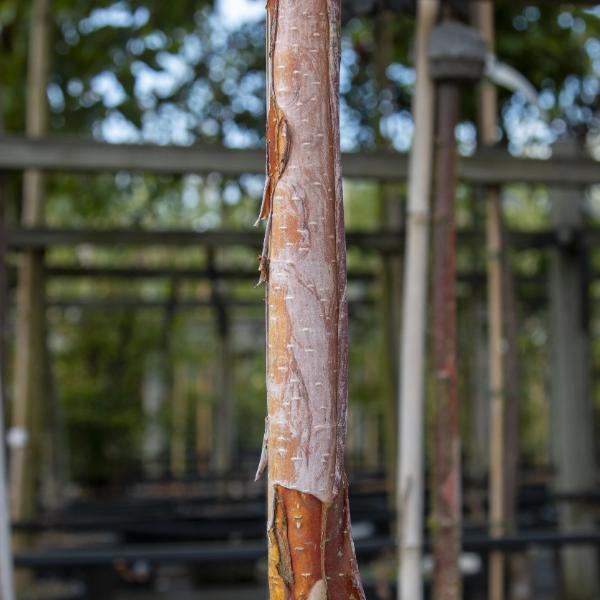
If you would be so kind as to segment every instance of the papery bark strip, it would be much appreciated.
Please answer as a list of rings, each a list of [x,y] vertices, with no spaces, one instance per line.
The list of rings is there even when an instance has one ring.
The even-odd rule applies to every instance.
[[[350,528],[347,485],[344,469],[347,398],[347,313],[345,248],[339,142],[339,0],[268,0],[268,50],[267,181],[259,219],[267,219],[265,242],[260,261],[261,280],[267,281],[267,378],[268,412],[264,449],[258,474],[268,461],[269,491],[269,579],[271,599],[363,599]]]

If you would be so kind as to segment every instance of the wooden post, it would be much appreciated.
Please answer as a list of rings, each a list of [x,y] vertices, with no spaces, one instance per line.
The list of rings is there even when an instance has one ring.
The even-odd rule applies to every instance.
[[[551,252],[550,273],[550,312],[552,343],[551,392],[551,450],[556,471],[555,488],[557,492],[575,494],[595,489],[596,482],[595,441],[593,408],[590,384],[590,369],[588,315],[588,282],[586,276],[587,255],[583,239],[582,189],[556,187],[551,190],[551,217],[559,239],[559,245]],[[566,547],[561,552],[563,595],[567,600],[589,600],[600,595],[597,552],[593,547]],[[594,514],[582,504],[565,503],[560,505],[559,516],[561,529],[568,532],[593,529],[595,522]],[[563,157],[577,155],[577,149],[564,142],[555,148],[555,155]]]
[[[150,353],[146,359],[142,389],[142,402],[144,421],[144,428],[142,446],[143,467],[146,474],[151,477],[159,477],[163,471],[164,466],[162,462],[165,457],[167,443],[164,420],[166,412],[168,393],[168,376],[166,362],[168,358],[162,348]]]
[[[232,351],[229,321],[225,308],[221,302],[218,312],[217,348],[214,356],[218,362],[215,371],[215,386],[216,394],[215,417],[215,435],[213,447],[214,451],[214,467],[218,475],[225,475],[232,470],[234,462],[234,453],[236,437],[235,430],[235,410],[232,386],[233,370],[233,355]]]
[[[214,274],[216,270],[214,252],[212,248],[207,253],[208,268],[211,279],[211,301],[214,307],[216,327],[215,378],[215,423],[214,428],[215,434],[213,446],[213,466],[217,474],[222,476],[230,472],[233,466],[236,439],[235,422],[235,410],[233,394],[233,386],[234,358],[231,345],[230,318],[223,299],[221,286]]]
[[[11,525],[9,498],[7,485],[6,456],[5,399],[6,383],[5,376],[6,356],[5,352],[6,342],[7,295],[6,276],[6,229],[5,202],[6,198],[4,177],[0,173],[0,597],[4,600],[15,600],[13,569],[13,559],[11,547]]]
[[[18,522],[32,517],[36,509],[40,436],[46,379],[45,372],[45,289],[43,271],[43,250],[22,253],[18,275],[15,357],[15,394],[12,427],[12,444],[10,462],[12,516]],[[50,49],[50,0],[34,0],[32,8],[28,66],[26,121],[26,133],[32,137],[41,137],[47,130],[48,110],[46,92],[48,77]],[[24,173],[23,189],[22,224],[27,227],[42,226],[44,221],[45,176],[39,171],[28,171]]]
[[[413,111],[416,133],[412,146],[410,163],[404,281],[400,360],[400,393],[399,424],[397,500],[398,524],[398,600],[421,600],[423,592],[422,554],[423,550],[424,474],[423,444],[425,353],[425,318],[427,299],[429,200],[431,185],[434,107],[434,89],[430,74],[428,55],[429,36],[437,18],[438,0],[419,0],[418,6],[416,36],[416,83],[413,99]]]
[[[496,537],[503,535],[505,528],[506,504],[505,477],[506,473],[505,456],[505,340],[503,280],[504,276],[504,249],[502,231],[501,191],[497,188],[488,188],[487,193],[488,210],[486,232],[488,288],[489,353],[490,411],[489,415],[490,465],[489,475],[490,535]],[[479,122],[480,138],[483,145],[492,146],[496,140],[497,114],[497,94],[495,86],[489,82],[483,82],[480,87],[479,101],[480,107]],[[489,571],[488,590],[489,600],[504,600],[504,581],[505,559],[501,551],[490,552],[488,566]],[[484,0],[474,5],[475,20],[489,51],[494,51],[495,42],[494,31],[494,5],[490,0]]]
[[[187,434],[186,436],[189,412],[188,391],[188,376],[187,365],[183,364],[178,364],[173,370],[173,379],[171,404],[172,408],[172,423],[171,454],[170,459],[172,476],[176,478],[181,478],[186,474],[187,462]]]
[[[195,434],[196,440],[196,450],[197,468],[199,473],[206,473],[209,468],[213,445],[212,406],[207,400],[207,393],[204,391],[206,387],[203,382],[198,381],[197,389],[200,390],[196,399],[196,430]]]
[[[146,473],[152,477],[158,477],[166,466],[163,462],[168,451],[167,427],[164,419],[168,413],[167,408],[170,399],[176,404],[178,397],[178,392],[175,388],[172,349],[173,326],[176,317],[180,282],[177,277],[173,277],[170,282],[170,290],[169,299],[164,312],[158,347],[149,353],[146,360],[142,393],[142,402],[144,418],[144,437],[142,445],[142,454]],[[177,428],[172,427],[172,436],[177,436]],[[172,414],[176,413],[177,409],[174,405]]]
[[[470,349],[472,364],[472,372],[470,424],[471,437],[469,462],[470,474],[477,482],[484,481],[488,471],[489,427],[489,400],[487,314],[485,303],[485,295],[478,291],[473,291],[472,318],[472,331]]]
[[[400,256],[382,252],[380,256],[380,325],[383,332],[380,353],[383,387],[384,443],[385,471],[390,509],[394,511],[396,500],[396,491],[398,423],[398,380],[400,319],[402,284],[402,260]],[[374,24],[377,43],[377,51],[375,55],[375,78],[378,93],[389,91],[392,85],[386,72],[394,57],[394,15],[383,8],[377,15]],[[380,181],[378,187],[379,218],[384,229],[400,230],[403,223],[404,211],[403,203],[394,194],[394,189],[388,182]],[[377,147],[383,149],[386,145],[386,141],[381,134],[379,126],[379,113],[374,113],[375,142]]]
[[[260,261],[261,280],[267,280],[267,386],[268,420],[263,457],[268,459],[268,511],[269,581],[271,599],[343,600],[364,599],[352,543],[344,453],[346,434],[348,340],[346,284],[346,262],[339,137],[340,0],[269,0],[267,4],[268,108],[267,135],[267,177],[261,217],[268,219],[265,244]],[[267,460],[261,460],[260,471]]]
[[[488,266],[488,309],[490,348],[489,354],[490,394],[490,471],[489,492],[490,514],[490,534],[494,537],[503,536],[505,521],[505,477],[504,454],[505,450],[504,437],[505,430],[504,421],[504,352],[502,290],[502,260],[501,203],[499,190],[490,190],[488,197],[487,242]],[[497,550],[489,555],[489,600],[502,600],[504,596],[504,555]]]

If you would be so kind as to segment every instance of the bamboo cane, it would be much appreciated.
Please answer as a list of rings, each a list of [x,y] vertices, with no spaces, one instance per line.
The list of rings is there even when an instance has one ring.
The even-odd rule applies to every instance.
[[[490,404],[490,477],[489,481],[490,515],[490,535],[497,538],[504,533],[505,511],[505,437],[504,346],[503,281],[503,257],[501,202],[499,190],[491,187],[487,193],[488,212],[486,233],[487,255],[488,290],[489,350]],[[481,140],[484,145],[492,145],[495,141],[497,118],[497,92],[492,83],[483,83],[480,89],[480,128]],[[488,594],[490,600],[504,600],[504,578],[505,560],[502,552],[491,552],[489,559],[489,571]],[[483,0],[475,5],[477,23],[490,52],[494,47],[494,4],[488,0]]]
[[[400,364],[399,448],[397,497],[399,562],[398,569],[398,598],[402,600],[420,600],[423,596],[422,555],[423,539],[423,431],[425,340],[425,309],[427,297],[428,229],[432,160],[434,91],[430,76],[427,52],[429,36],[437,18],[438,0],[419,0],[418,6],[416,40],[416,83],[413,99],[415,134],[410,160],[405,270],[404,274]]]
[[[10,464],[12,517],[19,520],[31,518],[35,509],[42,408],[42,395],[46,386],[44,353],[45,343],[43,262],[43,251],[31,251],[22,255],[19,267],[17,294],[18,299],[16,321],[15,348],[15,395],[12,428],[19,433],[20,443],[12,448]],[[38,137],[44,134],[47,128],[48,109],[46,91],[49,67],[50,23],[50,0],[35,0],[32,7],[28,65],[26,120],[26,131],[29,136]],[[28,171],[24,173],[22,222],[25,227],[42,226],[44,219],[45,175],[38,171]]]
[[[339,60],[340,0],[269,0],[267,4],[268,113],[267,118],[267,177],[260,217],[267,220],[264,250],[260,259],[260,279],[267,282],[267,387],[268,419],[259,475],[268,458],[268,512],[269,584],[271,599],[344,600],[364,598],[351,537],[347,482],[344,470],[347,396],[347,311],[345,250],[339,140]]]
[[[0,177],[0,591],[2,600],[15,600],[13,573],[13,560],[11,548],[10,529],[10,510],[7,483],[5,442],[5,343],[7,298],[6,297],[6,244],[5,197],[4,180]]]

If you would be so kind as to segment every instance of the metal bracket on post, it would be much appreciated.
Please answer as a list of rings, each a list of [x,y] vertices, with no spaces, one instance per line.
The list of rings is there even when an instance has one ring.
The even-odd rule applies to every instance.
[[[432,78],[437,81],[472,82],[477,82],[484,76],[487,52],[485,43],[478,31],[474,28],[454,20],[446,20],[436,27],[432,32],[430,39],[429,54],[431,73]]]

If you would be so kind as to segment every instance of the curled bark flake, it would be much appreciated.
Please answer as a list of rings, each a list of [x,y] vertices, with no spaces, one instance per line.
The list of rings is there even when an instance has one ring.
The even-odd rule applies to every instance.
[[[255,481],[258,481],[262,475],[267,465],[268,459],[268,449],[269,427],[269,419],[268,415],[265,419],[265,429],[260,459],[259,463],[255,477]]]
[[[272,526],[268,533],[269,545],[271,549],[271,553],[269,559],[269,572],[272,585],[271,590],[279,588],[282,581],[288,591],[294,584],[294,573],[292,567],[290,548],[288,541],[288,522],[285,507],[282,502],[277,487],[274,491],[273,506],[274,513]],[[276,581],[279,577],[280,582]]]
[[[287,165],[291,146],[291,132],[284,114],[277,103],[273,76],[270,74],[268,87],[269,95],[269,106],[267,118],[267,173],[260,211],[255,226],[259,224],[261,220],[270,219],[273,209],[274,193]],[[276,45],[278,22],[279,0],[269,0],[267,4],[268,24],[268,50],[269,62],[272,63]],[[262,253],[259,259],[259,284],[268,281],[269,241],[271,228],[267,227]]]
[[[308,597],[308,600],[327,600],[327,588],[325,580],[321,579],[314,584],[312,588]]]

